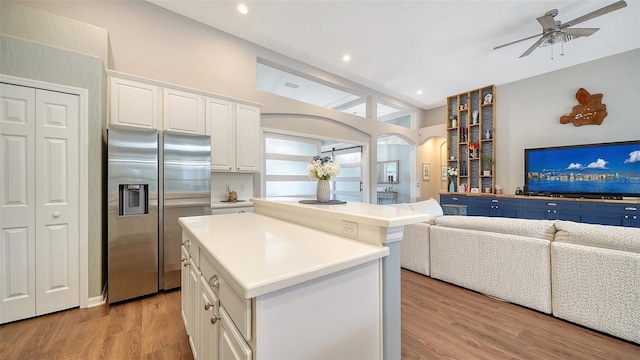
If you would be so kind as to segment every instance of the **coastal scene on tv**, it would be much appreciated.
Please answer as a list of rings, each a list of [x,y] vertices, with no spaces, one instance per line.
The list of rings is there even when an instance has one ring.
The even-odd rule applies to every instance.
[[[609,194],[632,195],[640,196],[640,141],[623,143],[560,148],[528,149],[526,153],[527,159],[527,183],[529,191],[565,194]]]

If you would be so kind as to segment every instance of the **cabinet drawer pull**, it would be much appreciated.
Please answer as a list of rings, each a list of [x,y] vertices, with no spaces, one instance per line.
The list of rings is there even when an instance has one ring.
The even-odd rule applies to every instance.
[[[453,197],[452,200],[454,201],[458,201],[458,198],[457,197]]]
[[[208,302],[205,302],[204,309],[206,311],[207,311],[214,305]]]
[[[499,201],[500,200],[493,199],[492,202],[494,203],[498,203]]]
[[[638,210],[637,209],[636,207],[625,207],[625,210],[634,211]]]
[[[555,203],[548,203],[548,206],[557,206],[557,204]]]
[[[212,315],[211,320],[210,319],[211,323],[212,324],[216,324],[219,319],[221,319],[218,315],[217,317],[214,313],[214,315]]]
[[[209,280],[208,282],[211,287],[219,287],[219,280],[217,275],[213,275]]]

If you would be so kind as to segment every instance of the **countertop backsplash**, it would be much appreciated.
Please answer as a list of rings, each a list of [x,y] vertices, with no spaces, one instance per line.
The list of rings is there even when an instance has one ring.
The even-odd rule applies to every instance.
[[[254,194],[254,183],[258,181],[253,178],[257,178],[256,174],[242,173],[212,173],[211,180],[211,198],[212,204],[228,199],[228,191],[236,191],[238,200],[248,201],[252,197],[256,196],[258,194]]]

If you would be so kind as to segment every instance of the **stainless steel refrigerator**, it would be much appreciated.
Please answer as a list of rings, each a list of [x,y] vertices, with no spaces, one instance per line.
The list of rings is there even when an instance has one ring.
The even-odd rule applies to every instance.
[[[108,265],[108,302],[112,303],[154,293],[161,289],[170,289],[180,286],[180,256],[181,234],[178,217],[210,214],[210,140],[208,136],[190,135],[115,125],[110,125],[108,131],[108,246],[107,251]]]

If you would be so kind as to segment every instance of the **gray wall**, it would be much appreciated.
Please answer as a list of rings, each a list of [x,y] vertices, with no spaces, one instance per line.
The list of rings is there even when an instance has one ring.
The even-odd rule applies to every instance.
[[[640,140],[640,49],[627,52],[497,87],[497,129],[495,133],[496,138],[497,184],[503,186],[506,193],[514,193],[517,186],[522,188],[524,176],[523,150],[527,148],[634,140]],[[608,115],[601,125],[585,125],[577,127],[571,124],[559,124],[560,116],[571,112],[573,106],[578,105],[574,95],[581,86],[593,94],[598,93],[603,94],[603,103],[607,105]]]
[[[496,130],[494,134],[496,145],[497,184],[502,186],[507,194],[515,193],[515,189],[523,186],[524,174],[524,149],[539,147],[636,140],[640,140],[640,49],[630,51],[508,84],[497,86],[496,93]],[[570,113],[577,102],[574,95],[581,86],[593,94],[598,93],[603,94],[603,103],[607,105],[608,115],[601,125],[585,125],[577,127],[571,124],[560,124],[559,120],[562,115]],[[434,137],[446,138],[446,106],[426,112],[426,123],[432,126],[421,129],[421,144]],[[425,145],[421,145],[419,151],[418,167],[420,162],[435,163],[442,161],[437,151],[421,151]],[[432,190],[423,194],[420,198],[437,197],[437,193]]]

